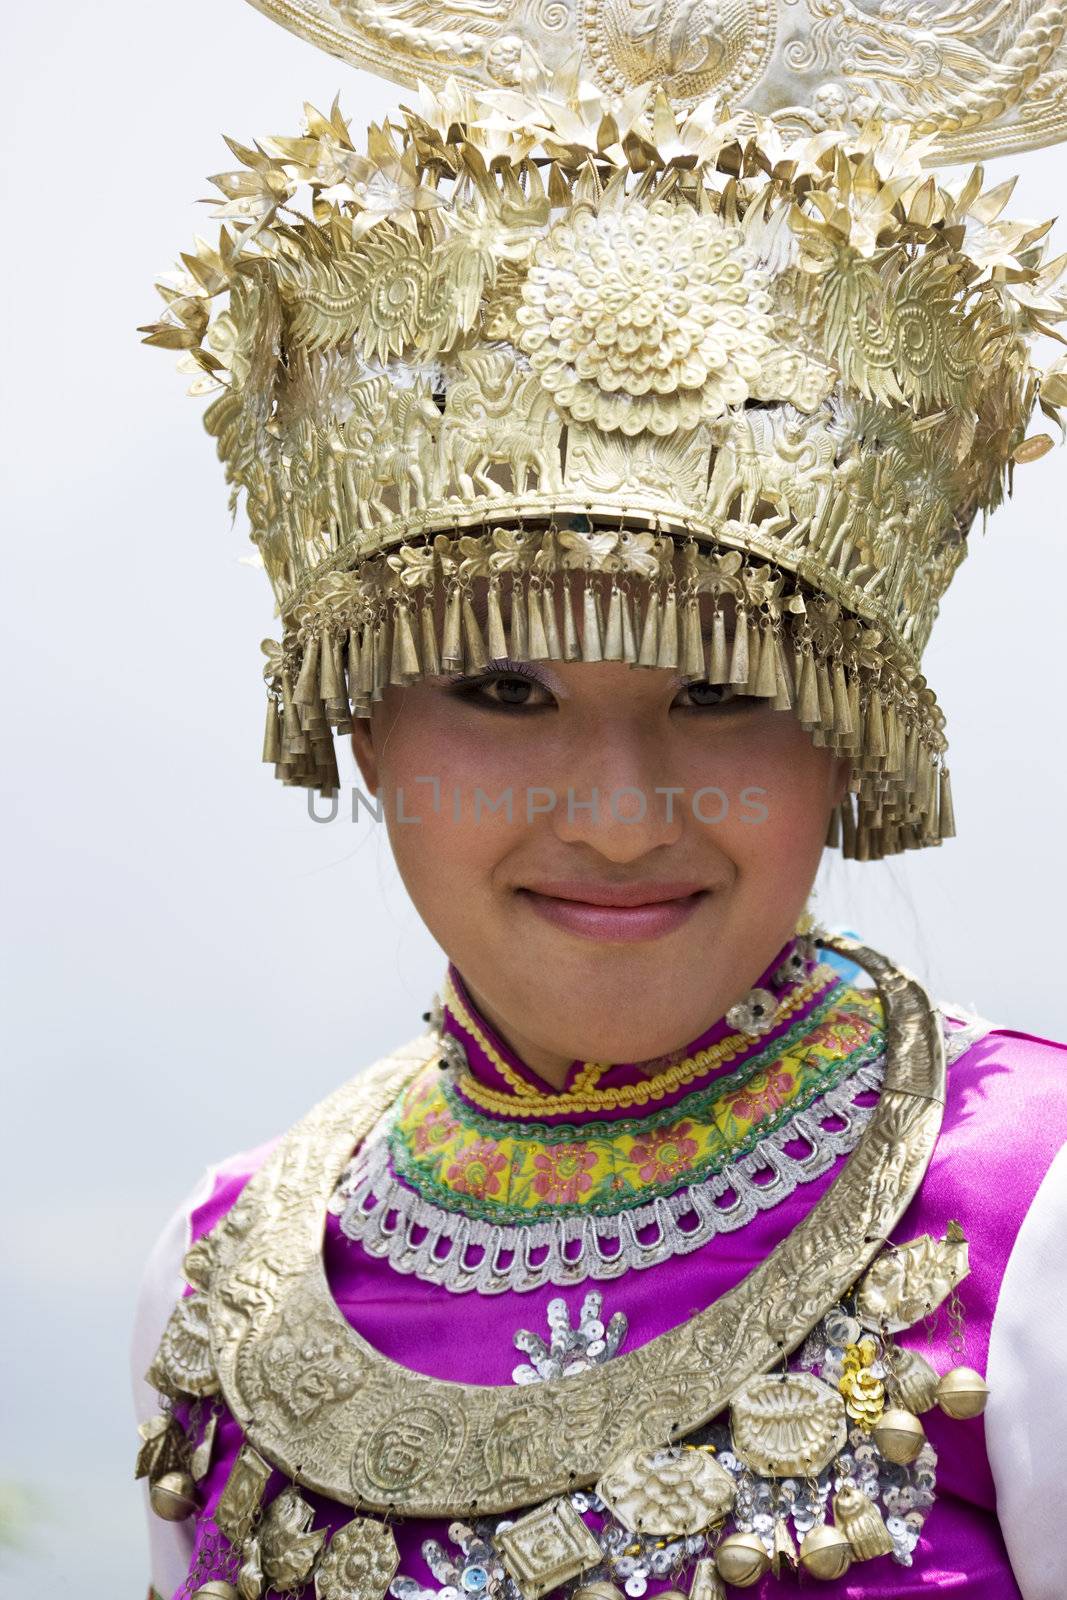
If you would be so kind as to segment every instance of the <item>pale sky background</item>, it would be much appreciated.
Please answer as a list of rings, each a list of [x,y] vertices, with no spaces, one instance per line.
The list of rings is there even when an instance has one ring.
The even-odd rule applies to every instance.
[[[3,1184],[4,1377],[0,1390],[0,1481],[23,1489],[30,1503],[22,1553],[0,1552],[2,1593],[100,1600],[143,1594],[147,1575],[128,1388],[127,1343],[139,1271],[155,1235],[207,1163],[284,1129],[323,1092],[417,1028],[443,965],[397,883],[382,828],[311,825],[302,792],[283,790],[258,763],[263,704],[258,643],[273,627],[266,579],[240,562],[245,536],[229,527],[221,471],[170,355],[141,349],[134,327],[157,314],[152,280],[208,221],[203,176],[234,165],[220,138],[297,131],[305,98],[325,108],[338,90],[356,126],[384,113],[399,93],[314,51],[235,0],[18,6],[5,24],[4,283],[5,643],[10,691],[4,719],[8,929]],[[1011,1026],[1061,1038],[1066,1031],[1059,908],[1064,893],[1063,599],[1067,586],[1067,454],[1020,470],[1014,502],[975,543],[944,607],[926,665],[948,715],[960,839],[892,865],[832,865],[818,903],[823,920],[851,925],[948,996]],[[990,166],[990,180],[1022,169],[1013,214],[1041,218],[1063,207],[1064,155],[1055,151]]]

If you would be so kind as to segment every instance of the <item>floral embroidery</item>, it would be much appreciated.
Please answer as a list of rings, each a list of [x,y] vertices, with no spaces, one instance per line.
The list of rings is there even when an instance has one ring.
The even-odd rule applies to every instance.
[[[771,1068],[755,1075],[730,1104],[733,1115],[742,1122],[754,1123],[780,1110],[787,1102],[795,1088],[795,1080],[789,1073]]]
[[[635,1142],[630,1149],[630,1159],[637,1164],[640,1179],[645,1183],[662,1183],[688,1169],[698,1152],[698,1142],[692,1137],[693,1125],[684,1121],[671,1128],[653,1131],[646,1137]]]
[[[847,1051],[856,1047],[861,1038],[861,1031],[854,1022],[846,1017],[834,1017],[818,1025],[809,1036],[810,1045],[833,1050]]]
[[[448,1168],[447,1176],[456,1191],[477,1198],[496,1195],[500,1192],[500,1179],[498,1175],[508,1164],[506,1155],[495,1148],[490,1141],[480,1141],[459,1154],[454,1163]]]
[[[437,1105],[431,1107],[413,1130],[413,1148],[421,1154],[444,1145],[459,1131],[459,1124],[444,1106]]]
[[[532,1187],[543,1200],[573,1202],[593,1188],[592,1172],[597,1166],[597,1157],[594,1151],[577,1144],[571,1144],[552,1147],[534,1156]]]
[[[458,1069],[428,1068],[401,1099],[385,1135],[390,1175],[434,1205],[496,1224],[524,1224],[570,1216],[617,1215],[706,1180],[746,1156],[761,1141],[859,1069],[877,1059],[884,1048],[881,1006],[875,991],[860,991],[840,983],[804,1018],[733,1071],[719,1073],[675,1102],[645,1115],[608,1121],[554,1122],[494,1118],[470,1105],[462,1091]]]

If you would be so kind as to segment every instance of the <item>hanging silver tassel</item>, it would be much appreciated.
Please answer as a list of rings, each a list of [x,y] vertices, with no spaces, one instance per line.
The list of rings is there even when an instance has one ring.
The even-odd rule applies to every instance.
[[[683,604],[682,615],[683,622],[682,631],[683,646],[682,657],[682,673],[685,678],[691,680],[702,680],[705,675],[704,649],[701,628],[699,598],[694,592],[687,596]]]
[[[381,699],[380,690],[381,673],[380,666],[381,644],[381,618],[376,614],[372,621],[368,623],[364,639],[364,657],[369,661],[368,678],[368,700]]]
[[[906,731],[905,714],[900,704],[894,703],[894,736],[892,770],[896,776],[898,783],[902,784],[906,763]]]
[[[320,760],[320,791],[324,798],[330,798],[337,792],[339,785],[339,775],[336,763],[336,757],[332,740],[328,740],[323,748]]]
[[[401,660],[401,630],[396,619],[394,620],[389,657],[389,671],[388,680],[390,684],[402,686],[406,684],[407,680],[403,671]]]
[[[794,705],[796,691],[792,676],[792,666],[790,657],[780,633],[776,633],[774,640],[776,687],[774,702],[774,709],[781,711],[791,711]]]
[[[853,728],[852,747],[858,749],[862,743],[862,724],[861,695],[859,670],[855,668],[849,677],[848,684],[849,713]]]
[[[398,667],[404,682],[421,675],[421,666],[409,608],[404,600],[397,608],[394,621],[396,643],[394,649]]]
[[[305,646],[301,666],[293,696],[294,703],[298,705],[312,705],[318,698],[318,679],[319,637],[313,634],[308,637]]]
[[[927,746],[922,746],[919,753],[916,792],[916,806],[919,813],[924,819],[928,819],[930,811],[933,785],[933,767],[931,753]]]
[[[707,675],[708,682],[714,685],[726,685],[730,680],[729,662],[724,613],[717,603],[713,616]]]
[[[464,661],[463,669],[465,673],[474,674],[484,671],[490,660],[483,634],[474,611],[469,591],[465,589],[462,594],[461,609]]]
[[[263,763],[276,764],[281,758],[281,718],[275,694],[268,694],[262,754]]]
[[[553,582],[548,580],[540,593],[540,601],[544,631],[547,643],[548,658],[557,661],[563,659],[563,647],[560,639],[555,604],[555,592]]]
[[[829,672],[824,658],[820,658],[816,667],[816,679],[819,704],[819,720],[823,730],[832,730],[834,723],[834,705]]]
[[[748,630],[748,663],[749,669],[744,691],[748,697],[757,697],[756,683],[758,674],[761,645],[760,628],[753,618],[749,623]]]
[[[339,699],[342,691],[342,686],[337,676],[336,667],[336,659],[333,646],[334,638],[330,633],[324,632],[321,639],[319,654],[319,694],[322,700],[328,703]]]
[[[528,645],[529,659],[533,661],[547,659],[550,654],[544,623],[540,599],[540,584],[530,580],[527,585]]]
[[[458,585],[453,585],[448,591],[446,598],[442,641],[440,654],[441,664],[445,670],[461,670],[463,659],[461,628],[461,597]]]
[[[854,731],[848,692],[848,685],[843,664],[839,659],[835,659],[832,668],[832,686],[833,726],[842,744],[851,743]]]
[[[768,624],[761,630],[758,668],[754,688],[755,695],[760,698],[773,699],[777,693],[776,652],[772,626]]]
[[[643,620],[638,657],[638,665],[653,667],[657,665],[658,649],[660,601],[658,589],[651,581],[648,585],[646,609]]]
[[[747,616],[743,608],[738,607],[735,613],[733,638],[728,681],[731,685],[742,686],[747,684],[749,675],[748,626]]]
[[[679,665],[679,638],[676,589],[673,582],[668,582],[660,623],[656,665],[661,668],[676,670]]]
[[[884,768],[887,775],[894,775],[900,771],[901,761],[900,748],[900,723],[895,701],[890,698],[885,709],[885,722],[886,756]]]
[[[628,587],[623,591],[622,605],[623,659],[630,664],[636,664],[638,657],[638,652],[633,603],[633,598]]]
[[[868,757],[884,757],[886,753],[886,744],[885,729],[879,684],[873,683],[868,698],[866,729],[865,751]]]
[[[600,621],[594,590],[587,573],[583,579],[582,638],[582,660],[586,662],[598,662],[603,660],[603,645],[600,632]]]
[[[423,669],[428,676],[440,675],[441,667],[437,643],[434,607],[427,596],[420,604],[419,611],[420,630],[422,645]]]
[[[581,651],[579,634],[575,619],[572,586],[569,573],[565,573],[563,579],[562,599],[563,603],[564,623],[563,660],[570,662],[581,660]]]
[[[487,620],[488,648],[490,656],[493,660],[504,660],[508,658],[509,651],[503,621],[500,600],[499,579],[494,575],[489,580],[487,591]]]
[[[513,572],[511,587],[511,633],[510,658],[517,661],[527,661],[529,656],[528,616],[525,590],[520,574]]]
[[[601,641],[602,650],[606,634],[605,618],[603,612],[601,589],[600,582],[593,583],[594,603],[597,620],[598,637]]]
[[[820,718],[820,709],[817,674],[811,649],[803,651],[799,685],[798,717],[802,725],[809,729],[817,728]]]
[[[393,630],[391,617],[388,611],[384,611],[375,631],[376,640],[375,659],[375,683],[371,698],[378,701],[382,699],[391,669]]]
[[[354,711],[359,699],[360,647],[357,627],[351,626],[348,631],[347,654],[345,665],[345,675],[347,686],[347,692],[350,708]]]
[[[903,783],[906,790],[913,794],[916,786],[919,743],[917,723],[911,722],[908,726],[905,740],[904,771]]]
[[[842,841],[842,830],[840,808],[839,806],[832,809],[825,841],[826,848],[840,848]]]
[[[373,627],[368,619],[364,624],[358,664],[358,695],[361,708],[369,708],[372,697],[374,680],[374,662],[375,652]]]
[[[334,703],[342,715],[347,714],[348,704],[345,671],[345,645],[340,631],[331,635],[330,639],[334,662],[334,680],[337,686],[337,692],[334,698]]]
[[[603,657],[605,661],[619,661],[623,659],[623,640],[622,595],[617,583],[614,579],[610,589],[607,619],[604,636],[604,653]]]
[[[956,827],[949,771],[943,765],[940,769],[939,786],[938,836],[942,839],[948,839],[956,836]]]

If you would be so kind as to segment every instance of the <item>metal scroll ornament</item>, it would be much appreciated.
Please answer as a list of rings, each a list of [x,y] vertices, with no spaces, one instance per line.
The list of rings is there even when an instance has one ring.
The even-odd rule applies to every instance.
[[[636,1405],[663,1442],[689,1435],[728,1406],[739,1388],[795,1350],[823,1315],[862,1275],[921,1183],[940,1126],[944,1099],[944,1051],[939,1021],[922,987],[879,955],[847,939],[825,941],[863,966],[881,990],[890,1047],[883,1093],[862,1140],[833,1185],[786,1240],[741,1282],[702,1313],[607,1365],[521,1390],[444,1382],[405,1369],[374,1350],[345,1320],[328,1289],[321,1249],[328,1200],[352,1151],[403,1085],[434,1055],[435,1039],[425,1035],[330,1096],[290,1132],[247,1187],[229,1225],[220,1229],[208,1300],[212,1353],[223,1396],[251,1446],[294,1481],[345,1505],[424,1517],[463,1515],[474,1504],[482,1515],[546,1501],[598,1480],[634,1441],[627,1422]]]
[[[968,1273],[968,1245],[958,1224],[951,1222],[945,1240],[940,1240],[924,1235],[882,1255],[868,1271],[857,1295],[857,1315],[865,1327],[895,1332],[910,1327],[946,1298]]]
[[[622,1456],[597,1483],[596,1493],[622,1525],[634,1532],[657,1535],[694,1535],[714,1523],[720,1523],[730,1510],[734,1497],[734,1481],[709,1453],[698,1449],[665,1450],[637,1449]]]
[[[391,1529],[371,1518],[356,1518],[333,1534],[326,1552],[315,1572],[315,1600],[377,1600],[386,1594],[399,1563],[398,1550]]]
[[[848,1432],[843,1398],[819,1379],[806,1373],[759,1374],[737,1393],[731,1406],[731,1424],[735,1453],[755,1471],[770,1478],[801,1477],[820,1472],[844,1447]]]
[[[497,88],[519,87],[534,61],[557,76],[576,72],[606,93],[622,96],[639,86],[662,84],[673,105],[681,108],[708,96],[770,116],[791,131],[814,131],[871,115],[909,123],[930,139],[933,159],[958,160],[1051,144],[1067,135],[1067,102],[1063,89],[1067,8],[1062,0],[1006,5],[1000,0],[973,0],[965,6],[940,5],[930,0],[910,8],[865,0],[474,0],[252,0],[259,10],[329,52],[400,83],[442,85],[449,76]]]

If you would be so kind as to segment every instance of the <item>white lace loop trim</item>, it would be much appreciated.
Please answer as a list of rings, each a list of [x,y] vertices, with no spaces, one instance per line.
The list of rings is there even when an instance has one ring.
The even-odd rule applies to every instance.
[[[387,1136],[395,1110],[382,1119],[342,1176],[330,1205],[344,1234],[397,1271],[461,1294],[492,1295],[610,1280],[694,1252],[715,1236],[735,1231],[826,1172],[836,1159],[853,1151],[875,1108],[855,1104],[860,1094],[880,1089],[885,1067],[884,1056],[861,1067],[761,1141],[722,1172],[667,1197],[609,1215],[574,1216],[522,1225],[496,1224],[443,1209],[398,1181],[389,1165]],[[946,1057],[951,1064],[993,1025],[969,1018],[966,1028],[945,1031]],[[792,1155],[786,1147],[803,1140],[809,1147],[804,1155]]]

